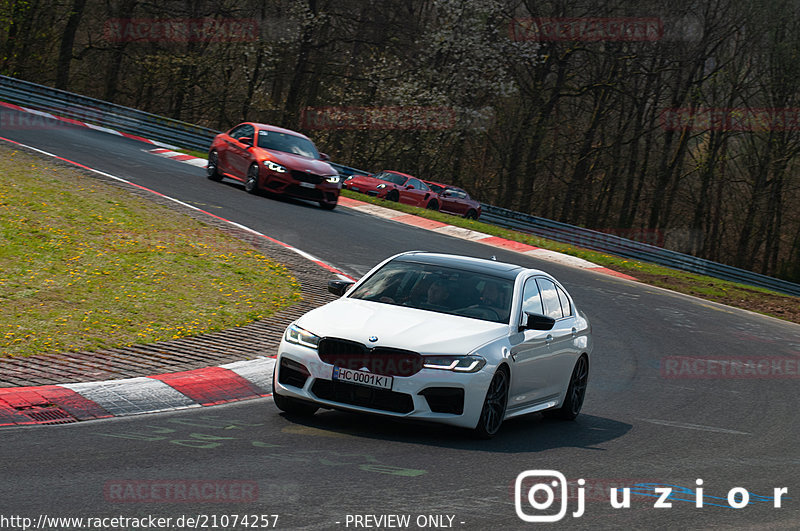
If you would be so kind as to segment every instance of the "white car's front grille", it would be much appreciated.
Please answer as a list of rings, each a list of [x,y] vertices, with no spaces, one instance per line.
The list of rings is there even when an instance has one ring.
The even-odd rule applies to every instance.
[[[378,347],[370,348],[363,344],[353,341],[337,338],[325,338],[319,341],[318,352],[321,360],[336,366],[354,370],[365,368],[372,373],[389,376],[410,376],[422,370],[424,360],[420,353],[387,347]]]

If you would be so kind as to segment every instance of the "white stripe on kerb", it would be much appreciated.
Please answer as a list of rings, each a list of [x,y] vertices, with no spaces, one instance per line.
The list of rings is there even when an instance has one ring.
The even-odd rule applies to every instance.
[[[132,378],[99,382],[65,384],[61,386],[67,388],[96,403],[115,416],[121,416],[191,407],[201,407],[200,405],[162,381],[146,377]]]

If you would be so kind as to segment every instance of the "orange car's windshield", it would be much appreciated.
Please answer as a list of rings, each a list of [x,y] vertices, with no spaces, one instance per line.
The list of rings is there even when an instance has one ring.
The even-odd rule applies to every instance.
[[[316,159],[320,158],[319,154],[313,143],[307,139],[297,136],[279,132],[264,130],[259,130],[258,135],[258,147],[271,150],[295,154],[310,158]]]

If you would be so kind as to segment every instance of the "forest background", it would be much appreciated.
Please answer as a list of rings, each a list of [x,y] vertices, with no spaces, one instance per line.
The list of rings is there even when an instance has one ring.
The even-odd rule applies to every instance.
[[[678,0],[673,2],[484,0],[187,0],[159,2],[139,0],[0,0],[0,73],[214,128],[225,129],[243,120],[265,122],[305,132],[338,163],[369,170],[394,169],[423,178],[460,185],[482,202],[624,236],[800,283],[800,3],[794,1]]]

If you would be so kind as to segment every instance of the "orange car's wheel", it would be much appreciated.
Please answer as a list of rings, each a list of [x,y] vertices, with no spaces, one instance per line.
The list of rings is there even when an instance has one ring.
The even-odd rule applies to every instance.
[[[259,173],[259,169],[257,165],[253,163],[248,170],[247,177],[245,184],[245,190],[249,193],[254,194],[258,194],[260,190],[258,182]]]
[[[215,181],[221,181],[223,177],[219,172],[218,167],[218,154],[216,150],[214,150],[209,153],[207,167],[207,176],[210,180]]]

